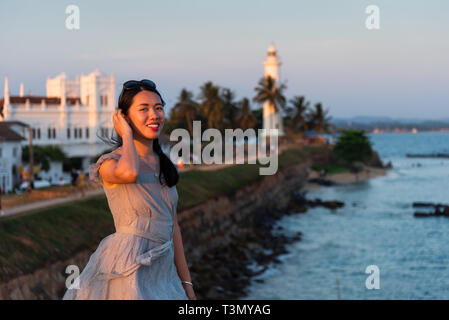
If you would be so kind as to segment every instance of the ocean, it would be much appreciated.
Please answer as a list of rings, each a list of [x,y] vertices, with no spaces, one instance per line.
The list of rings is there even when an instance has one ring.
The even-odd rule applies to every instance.
[[[414,218],[413,202],[420,201],[449,204],[449,159],[429,158],[407,158],[406,153],[449,153],[449,133],[390,133],[369,135],[374,149],[378,151],[384,163],[392,161],[393,169],[385,176],[354,184],[322,188],[308,193],[307,198],[344,201],[345,206],[333,212],[324,208],[309,209],[306,214],[289,215],[276,222],[275,228],[282,225],[284,233],[302,232],[302,240],[286,246],[288,252],[278,258],[282,263],[273,264],[263,273],[254,278],[247,290],[248,295],[242,299],[408,299],[449,299],[449,217]],[[366,272],[368,266],[375,266],[377,273]],[[371,280],[375,275],[377,282],[367,281]],[[373,288],[372,283],[378,284]]]

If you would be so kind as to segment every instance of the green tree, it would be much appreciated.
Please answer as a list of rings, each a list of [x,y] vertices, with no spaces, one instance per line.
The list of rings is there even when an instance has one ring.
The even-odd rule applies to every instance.
[[[178,127],[186,127],[189,131],[192,136],[193,134],[193,121],[196,119],[200,112],[199,104],[193,100],[193,94],[189,91],[183,88],[178,98],[178,102],[175,104],[171,110],[169,119],[172,124]]]
[[[235,96],[235,95],[231,90],[227,88],[223,88],[221,94],[221,99],[223,103],[223,125],[227,128],[235,128],[237,127],[236,120],[237,115],[239,111],[235,101],[234,102]]]
[[[344,160],[350,164],[356,161],[360,161],[364,162],[370,159],[373,152],[371,143],[369,139],[363,130],[352,130],[342,130],[341,134],[338,138],[333,150],[336,156]]]
[[[211,81],[207,81],[200,89],[200,94],[199,98],[201,99],[200,108],[202,114],[207,121],[208,128],[214,128],[222,130],[223,126],[223,122],[224,110],[223,102],[220,96],[220,90],[219,86],[215,86]]]
[[[268,102],[273,105],[276,112],[279,112],[280,109],[284,110],[286,106],[286,99],[283,93],[286,88],[286,84],[281,84],[277,86],[275,81],[272,77],[268,76],[269,77],[264,77],[260,79],[258,85],[255,89],[257,95],[253,99],[253,101],[259,103],[264,104],[262,103]]]
[[[256,110],[252,110],[251,113],[254,117],[256,120],[256,124],[255,129],[262,129],[263,127],[263,110],[261,109],[254,109]]]
[[[314,106],[314,110],[311,110],[308,115],[309,121],[309,128],[310,128],[314,129],[317,134],[328,133],[332,133],[330,132],[336,128],[330,123],[330,122],[332,118],[328,115],[329,110],[323,110],[322,104],[317,102]]]
[[[255,116],[251,111],[250,108],[249,101],[247,98],[243,98],[243,99],[239,104],[240,108],[240,112],[236,118],[236,122],[238,127],[245,131],[246,129],[251,128],[255,128],[257,124],[257,120]]]
[[[180,125],[178,120],[173,120],[177,117],[172,115],[172,109],[170,112],[169,120],[168,118],[165,122],[161,133],[170,136],[171,133],[174,129],[182,127],[183,128],[187,129],[187,126],[183,127],[185,126]]]
[[[310,103],[305,101],[305,96],[296,96],[288,101],[293,106],[288,108],[287,114],[289,119],[288,124],[288,128],[290,128],[293,133],[304,132],[308,130],[308,124],[307,113]]]
[[[33,158],[34,164],[39,164],[44,171],[48,171],[50,168],[50,161],[63,161],[66,157],[65,153],[57,146],[41,146],[33,145]],[[29,162],[29,146],[24,146],[22,149],[22,162]]]

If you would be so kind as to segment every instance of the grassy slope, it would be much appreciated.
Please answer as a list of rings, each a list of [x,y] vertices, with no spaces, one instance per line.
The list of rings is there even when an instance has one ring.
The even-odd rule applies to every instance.
[[[23,216],[0,219],[0,281],[8,280],[22,274],[27,274],[46,265],[59,261],[68,259],[78,252],[88,249],[94,249],[102,238],[114,232],[114,227],[105,196],[101,196],[82,201],[72,202],[56,207],[39,211],[35,213]],[[177,188],[179,195],[178,211],[195,205],[217,196],[231,194],[242,186],[262,178],[259,174],[259,165],[242,164],[213,171],[199,171],[193,170],[182,173]],[[291,149],[286,151],[279,156],[279,169],[302,162],[311,154],[329,151],[321,147],[305,147],[301,149]]]

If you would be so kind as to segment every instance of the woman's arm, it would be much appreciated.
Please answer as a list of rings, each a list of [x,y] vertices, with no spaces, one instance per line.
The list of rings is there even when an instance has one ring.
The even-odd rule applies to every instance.
[[[121,137],[123,142],[120,159],[118,161],[113,159],[104,162],[99,169],[100,178],[105,182],[113,184],[122,183],[133,183],[136,181],[139,170],[139,158],[134,144],[132,130],[127,121],[122,115],[120,109],[113,115],[114,126],[117,132]]]
[[[179,225],[177,219],[177,214],[175,214],[174,229],[173,233],[174,253],[174,260],[177,271],[179,278],[183,281],[187,281],[191,282],[191,278],[184,252],[182,237]],[[188,284],[182,284],[186,292],[187,297],[191,300],[197,300],[192,286]]]

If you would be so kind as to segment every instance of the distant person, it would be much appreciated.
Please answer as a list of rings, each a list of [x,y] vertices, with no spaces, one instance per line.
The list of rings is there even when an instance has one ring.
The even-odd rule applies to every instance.
[[[28,189],[28,193],[29,193],[33,192],[31,191],[34,190],[34,179],[30,180],[32,181],[29,181]]]
[[[82,170],[81,172],[78,176],[76,182],[77,180],[77,185],[78,189],[80,192],[81,197],[85,198],[83,197],[85,196],[86,180],[86,175]]]
[[[320,177],[326,177],[327,173],[327,171],[324,167],[323,169],[321,169],[320,173]]]
[[[90,257],[86,266],[77,279],[77,286],[68,288],[63,297],[64,300],[179,300],[196,299],[184,253],[181,233],[176,212],[178,197],[176,186],[179,176],[175,165],[161,149],[159,138],[165,119],[164,102],[153,81],[147,80],[138,81],[132,80],[124,83],[118,101],[118,109],[112,116],[114,128],[118,136],[102,140],[113,144],[114,150],[101,156],[89,169],[90,179],[102,183],[114,221],[116,232],[103,239],[96,250]]]
[[[78,175],[77,170],[74,168],[72,168],[71,173],[71,183],[73,187],[76,187]]]

